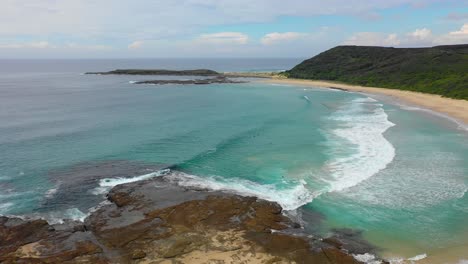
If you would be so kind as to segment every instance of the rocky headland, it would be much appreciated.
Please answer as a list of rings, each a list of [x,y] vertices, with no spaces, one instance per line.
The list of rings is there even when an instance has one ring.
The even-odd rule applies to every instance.
[[[331,237],[323,238],[305,233],[301,226],[284,215],[281,208],[278,204],[253,197],[245,197],[230,193],[183,187],[179,182],[180,178],[170,174],[142,181],[124,184],[115,186],[107,195],[108,202],[90,214],[84,222],[65,221],[64,223],[52,225],[42,219],[30,220],[10,217],[0,217],[0,263],[360,263],[351,254],[363,254],[374,250],[371,246],[362,241],[358,232],[350,230],[337,230]]]

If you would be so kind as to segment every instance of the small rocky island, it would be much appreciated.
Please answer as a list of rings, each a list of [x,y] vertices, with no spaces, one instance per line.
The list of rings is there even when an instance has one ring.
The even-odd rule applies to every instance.
[[[155,75],[176,76],[218,76],[222,74],[212,70],[205,69],[183,70],[178,70],[156,69],[119,69],[106,72],[87,72],[86,74],[109,75]]]
[[[175,172],[171,172],[166,175],[142,181],[115,186],[107,195],[108,203],[90,214],[83,223],[70,221],[60,224],[52,225],[44,220],[26,220],[10,217],[0,217],[0,263],[328,263],[361,263],[351,254],[363,254],[374,250],[359,239],[359,234],[353,231],[336,231],[334,235],[324,238],[305,234],[301,226],[282,214],[282,209],[278,204],[253,197],[245,197],[230,193],[185,187],[179,183],[181,176]]]
[[[182,70],[152,69],[118,69],[106,72],[88,72],[84,74],[105,75],[132,75],[155,76],[191,76],[210,77],[212,78],[194,79],[187,79],[179,80],[175,79],[153,80],[135,81],[134,84],[148,84],[159,85],[176,84],[187,85],[191,84],[198,85],[219,84],[226,83],[245,83],[246,81],[233,80],[232,78],[271,78],[275,75],[271,73],[238,73],[234,72],[228,73],[220,73],[212,70],[206,69]]]
[[[218,77],[202,79],[184,80],[156,80],[138,81],[133,83],[138,84],[150,84],[157,85],[176,84],[180,84],[185,85],[189,84],[202,85],[214,84],[223,83],[245,83],[245,81],[238,81],[230,79],[224,76],[216,76]]]

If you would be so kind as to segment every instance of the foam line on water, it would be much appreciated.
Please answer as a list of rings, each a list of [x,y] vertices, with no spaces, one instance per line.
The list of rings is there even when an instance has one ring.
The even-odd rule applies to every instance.
[[[435,111],[425,108],[413,106],[405,105],[406,104],[397,103],[397,104],[400,108],[400,109],[408,111],[418,111],[428,113],[435,116],[443,118],[450,121],[454,123],[459,127],[457,128],[464,131],[468,131],[468,125],[461,121],[446,114]]]
[[[291,87],[291,85],[283,84],[271,83],[273,84],[269,84],[273,86],[287,87]]]
[[[427,254],[423,253],[425,254],[421,254],[407,259],[410,261],[418,261],[423,259],[427,257]]]
[[[395,155],[395,150],[393,146],[382,134],[395,124],[389,121],[386,113],[380,104],[376,104],[377,100],[368,97],[355,99],[333,114],[330,119],[336,123],[338,127],[330,130],[328,135],[332,148],[331,154],[335,157],[325,165],[331,174],[331,179],[325,179],[330,185],[328,191],[341,191],[352,187],[369,178],[385,168],[393,159]],[[351,145],[352,153],[343,155],[342,150],[346,144]]]
[[[353,254],[353,257],[357,260],[364,263],[369,264],[379,264],[383,263],[381,261],[377,259],[375,255],[368,253],[364,253],[366,254]]]
[[[13,203],[9,202],[5,203],[1,203],[0,206],[0,215],[2,215],[6,213],[13,205]]]
[[[208,177],[195,176],[180,172],[174,172],[171,176],[178,185],[191,188],[198,188],[207,189],[215,191],[227,191],[246,196],[254,196],[268,201],[277,202],[285,210],[294,210],[302,206],[311,202],[318,194],[310,192],[305,182],[290,182],[287,187],[283,187],[281,188],[275,185],[261,184],[247,180],[236,178],[224,178],[212,176]]]
[[[165,175],[171,171],[169,169],[165,169],[163,170],[162,170],[134,177],[125,178],[121,177],[117,178],[105,178],[100,180],[99,183],[99,187],[98,187],[91,191],[92,193],[96,195],[103,194],[110,190],[111,188],[120,184],[122,184],[140,181],[160,176]]]

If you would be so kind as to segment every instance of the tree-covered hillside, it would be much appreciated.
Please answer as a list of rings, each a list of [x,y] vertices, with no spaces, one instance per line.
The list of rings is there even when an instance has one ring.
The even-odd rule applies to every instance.
[[[468,44],[462,45],[440,46],[429,48],[396,48],[361,46],[339,46],[331,49],[303,62],[285,73],[286,77],[305,79],[329,80],[361,85],[409,90],[437,94],[448,97],[463,99],[468,99]]]

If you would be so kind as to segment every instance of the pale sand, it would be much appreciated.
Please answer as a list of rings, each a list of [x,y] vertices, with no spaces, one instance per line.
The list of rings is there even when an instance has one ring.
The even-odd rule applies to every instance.
[[[268,253],[260,246],[255,243],[250,241],[244,237],[245,231],[231,230],[224,231],[214,230],[207,230],[204,234],[208,240],[207,244],[179,255],[171,259],[161,258],[161,253],[155,252],[147,254],[146,259],[137,262],[141,264],[149,264],[156,263],[163,264],[182,263],[205,264],[215,264],[219,263],[228,264],[237,264],[241,263],[258,264],[272,263],[279,264],[294,264],[295,262]]]
[[[451,117],[467,125],[468,125],[468,100],[460,100],[447,98],[436,95],[402,90],[371,87],[367,87],[324,81],[293,79],[272,78],[274,79],[263,80],[269,83],[274,83],[296,85],[346,89],[350,91],[384,95],[392,97],[402,101],[441,113]]]

